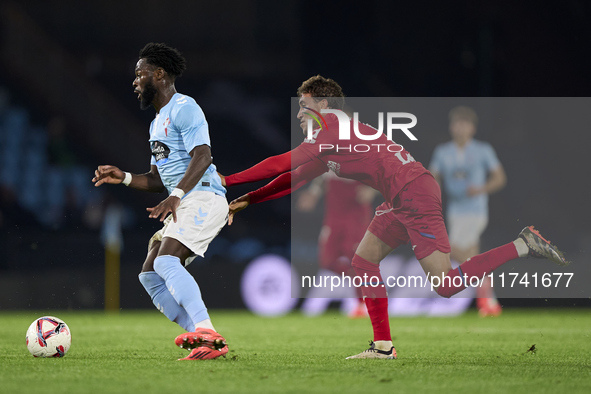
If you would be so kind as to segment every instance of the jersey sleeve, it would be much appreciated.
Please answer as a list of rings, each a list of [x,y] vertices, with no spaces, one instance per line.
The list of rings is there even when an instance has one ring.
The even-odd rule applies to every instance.
[[[177,103],[178,109],[174,117],[171,121],[175,127],[181,134],[187,152],[191,152],[196,147],[202,145],[207,145],[211,147],[207,121],[201,108],[196,104],[190,105],[192,104],[188,103]]]
[[[286,172],[291,169],[291,151],[280,155],[270,157],[253,166],[248,169],[238,173],[226,176],[225,178],[226,186],[230,186],[242,184],[270,178]]]
[[[252,192],[248,193],[250,197],[250,203],[254,204],[282,197],[296,191],[304,185],[320,175],[328,171],[327,167],[321,163],[315,161],[311,161],[299,167],[295,170],[291,172],[287,172],[281,175],[268,184]]]
[[[483,156],[486,168],[489,172],[499,167],[500,166],[500,162],[493,147],[489,144],[487,142],[484,146],[483,152]]]
[[[442,148],[441,146],[437,146],[433,154],[431,161],[429,165],[429,171],[436,173],[441,174],[443,165],[443,153]]]
[[[328,132],[328,130],[318,128],[313,131],[312,138],[307,138],[293,151],[298,150],[299,154],[307,156],[310,160],[320,160],[319,157],[323,154],[325,154],[334,150],[335,141],[331,140],[331,133]]]
[[[289,171],[302,165],[310,161],[312,159],[299,150],[299,146],[293,150],[286,153],[268,158],[248,169],[238,173],[226,176],[225,181],[227,186],[231,186],[246,183],[258,181],[274,177]]]

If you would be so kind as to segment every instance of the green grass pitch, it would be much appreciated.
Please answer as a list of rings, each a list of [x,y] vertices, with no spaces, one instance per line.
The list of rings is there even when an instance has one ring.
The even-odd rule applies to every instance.
[[[188,353],[174,346],[173,339],[183,331],[155,310],[124,312],[116,316],[98,312],[1,312],[0,317],[5,336],[0,343],[0,393],[30,393],[49,392],[72,393],[249,393],[431,393],[437,392],[502,393],[591,393],[591,314],[588,309],[556,310],[538,309],[534,310],[508,309],[498,318],[480,318],[473,311],[456,318],[391,318],[392,333],[399,360],[345,360],[345,357],[364,350],[372,334],[369,319],[350,320],[334,312],[315,318],[307,318],[297,313],[278,318],[260,318],[243,311],[210,311],[217,329],[227,338],[230,348],[227,358],[207,361],[175,361]],[[30,323],[41,315],[54,315],[66,321],[72,331],[73,341],[71,349],[63,359],[35,359],[26,350],[24,335]],[[534,344],[537,352],[527,352]]]

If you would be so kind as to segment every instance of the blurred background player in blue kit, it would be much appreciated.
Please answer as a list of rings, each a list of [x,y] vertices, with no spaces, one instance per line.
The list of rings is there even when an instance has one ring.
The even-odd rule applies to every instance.
[[[458,262],[463,262],[480,253],[480,237],[488,225],[488,195],[502,189],[506,183],[505,172],[491,144],[473,139],[477,129],[478,117],[474,110],[464,105],[451,109],[449,116],[449,128],[452,140],[436,147],[429,168],[433,175],[441,185],[447,199],[447,224],[451,249],[451,258]],[[482,286],[477,288],[477,306],[482,316],[498,316],[502,309],[495,296],[490,284],[490,278],[485,278]]]

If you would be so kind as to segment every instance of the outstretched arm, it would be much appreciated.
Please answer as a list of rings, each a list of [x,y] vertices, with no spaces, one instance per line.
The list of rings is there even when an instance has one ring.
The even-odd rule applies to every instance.
[[[130,182],[128,186],[138,190],[158,193],[164,191],[165,188],[158,173],[157,166],[153,165],[148,173],[140,174],[130,174]],[[117,167],[109,165],[100,165],[95,172],[95,176],[92,180],[97,187],[105,183],[112,184],[120,184],[126,179],[126,173],[121,170]]]
[[[304,185],[320,175],[328,171],[328,168],[320,162],[311,162],[299,167],[294,171],[283,174],[268,184],[254,191],[247,193],[250,197],[250,203],[254,204],[282,197],[296,191]]]
[[[241,172],[223,177],[221,175],[223,186],[229,186],[258,181],[274,177],[289,171],[313,160],[298,147],[290,151],[283,154],[270,157],[264,160],[250,168]]]
[[[310,162],[299,167],[292,172],[288,172],[281,175],[268,184],[235,200],[230,203],[229,226],[233,221],[233,217],[236,213],[245,208],[250,204],[254,204],[282,197],[298,189],[310,181],[328,170],[326,166],[319,162]]]

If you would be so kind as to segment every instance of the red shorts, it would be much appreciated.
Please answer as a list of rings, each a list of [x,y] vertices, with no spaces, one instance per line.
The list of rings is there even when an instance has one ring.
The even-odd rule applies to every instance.
[[[386,202],[379,206],[373,219],[369,226],[368,230],[382,241],[394,249],[401,245],[406,244],[410,241],[416,257],[419,260],[428,256],[436,250],[445,253],[450,253],[451,249],[442,213],[441,191],[438,184],[431,174],[426,173],[420,176],[407,184],[392,201],[392,203]]]

